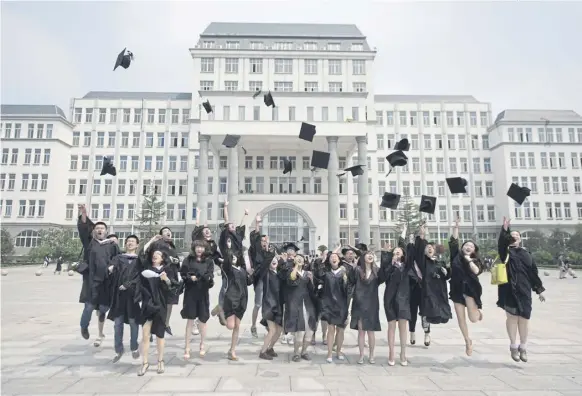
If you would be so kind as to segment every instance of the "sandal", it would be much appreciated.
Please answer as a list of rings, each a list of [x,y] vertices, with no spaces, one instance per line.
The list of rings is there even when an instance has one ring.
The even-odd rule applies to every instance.
[[[187,348],[184,353],[184,358],[185,360],[189,360],[190,358],[190,350],[191,349]]]
[[[206,351],[203,344],[200,345],[199,356],[202,358],[204,358],[207,352]]]
[[[158,360],[158,364],[157,373],[159,374],[163,374],[165,371],[165,367],[164,360],[160,360],[159,362]]]
[[[375,358],[373,357],[369,357],[369,363],[371,364],[375,364]]]
[[[466,354],[467,356],[471,356],[473,351],[472,344],[472,340],[469,340],[469,343],[466,344]]]
[[[141,368],[138,371],[137,375],[140,376],[144,376],[145,374],[148,370],[150,365],[148,365],[150,364],[146,362],[144,363],[143,363]]]
[[[237,361],[240,359],[231,351],[229,351],[227,355],[228,360],[233,361]]]
[[[93,347],[100,347],[102,342],[102,338],[104,337],[99,336],[101,337],[99,337],[95,340],[93,345],[95,346]]]

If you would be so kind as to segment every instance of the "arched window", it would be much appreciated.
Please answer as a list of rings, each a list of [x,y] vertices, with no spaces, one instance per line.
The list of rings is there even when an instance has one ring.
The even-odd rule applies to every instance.
[[[24,230],[18,234],[15,238],[15,246],[18,247],[34,248],[40,244],[40,236],[39,232],[32,230]]]
[[[282,244],[286,242],[291,242],[296,243],[303,253],[309,254],[309,239],[310,235],[308,222],[303,217],[300,213],[290,208],[275,208],[266,213],[263,217],[263,232],[269,236],[271,243],[278,244]]]

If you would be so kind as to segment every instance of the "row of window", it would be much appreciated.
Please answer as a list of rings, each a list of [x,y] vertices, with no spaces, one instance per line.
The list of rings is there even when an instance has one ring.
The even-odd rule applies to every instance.
[[[252,106],[252,119],[247,119],[247,110],[246,106],[238,106],[236,117],[231,113],[235,110],[228,106],[222,106],[222,112],[217,114],[216,110],[216,106],[212,106],[213,112],[206,115],[208,120],[237,121],[244,121],[248,120],[257,121],[267,121],[261,116],[266,112],[270,113],[270,121],[319,121],[323,122],[332,121],[340,122],[351,121],[360,121],[360,107],[355,106],[351,108],[351,116],[344,116],[344,107],[338,106],[335,112],[335,118],[330,117],[329,107],[325,106],[321,108],[321,117],[315,120],[315,107],[311,106],[306,106],[304,114],[297,115],[297,106],[291,106],[286,107],[278,106],[267,109],[263,106]]]
[[[21,185],[20,191],[46,191],[48,187],[48,174],[22,174]],[[2,173],[0,176],[0,191],[15,191],[16,174],[10,174]]]
[[[33,149],[24,149],[24,162],[21,164],[18,163],[19,152],[19,148],[12,148],[11,152],[7,147],[2,149],[1,165],[45,165],[50,165],[51,149],[46,148],[44,149]]]
[[[338,51],[343,50],[360,51],[364,50],[364,43],[350,43],[349,47],[343,46],[341,42],[322,42],[310,41],[299,44],[291,41],[275,42],[270,45],[262,41],[250,41],[249,48],[253,50],[277,50],[275,51],[290,50],[317,51]],[[227,40],[223,46],[212,40],[204,40],[201,44],[202,48],[209,49],[225,49],[236,50],[241,49],[241,42],[239,41]],[[349,43],[342,43],[347,45]]]
[[[145,134],[145,148],[164,148],[166,144],[166,132],[158,132],[154,134],[153,132],[131,132],[131,148],[140,148],[141,136]],[[169,145],[170,148],[188,148],[189,142],[189,132],[170,132]],[[105,132],[96,132],[96,147],[106,147],[115,148],[117,139],[117,133],[113,131],[107,133],[107,141]],[[119,148],[129,148],[130,132],[121,132],[121,136]],[[95,133],[87,131],[83,133],[83,147],[90,147],[92,142],[92,138]],[[81,132],[74,131],[73,134],[72,146],[80,147]]]
[[[409,126],[411,127],[418,126],[420,122],[419,117],[422,116],[422,125],[425,127],[441,127],[442,111],[400,111],[396,112],[392,111],[376,111],[376,124],[379,125],[391,126],[395,125],[396,118],[399,126]],[[479,120],[477,111],[472,111],[467,113],[463,111],[445,111],[446,127],[463,127],[467,124],[471,127],[481,127],[486,128],[489,124],[489,119],[488,112],[479,112]],[[468,122],[465,120],[468,114]]]
[[[383,231],[381,227],[379,234],[379,243],[378,248],[382,248],[387,245],[396,246],[400,235],[394,232]],[[359,239],[359,231],[352,231],[351,239],[348,239],[349,232],[347,231],[340,230],[340,241],[342,245],[355,244]],[[431,232],[429,235],[429,240],[438,242],[439,243],[443,243],[451,237],[448,232],[435,233]],[[499,234],[495,233],[478,233],[478,241],[486,241],[497,240]],[[474,234],[460,231],[459,236],[459,240],[474,240]],[[370,239],[369,246],[375,245],[376,237],[375,233],[371,230],[370,235]],[[522,239],[523,240],[526,233],[522,233]]]
[[[169,122],[171,124],[189,124],[190,116],[190,108],[172,109],[155,109],[149,108],[145,109],[139,108],[84,108],[76,107],[74,110],[74,124],[85,123],[93,123],[94,119],[94,115],[96,115],[95,119],[97,123],[104,124],[108,122],[111,124],[117,124],[119,117],[122,124],[141,124],[143,120],[147,124],[158,124],[165,125]],[[142,114],[146,115],[145,119]],[[119,116],[121,111],[121,119]]]
[[[572,203],[568,202],[545,202],[545,220],[572,220]],[[540,220],[542,219],[540,207],[540,202],[530,202],[526,200],[522,206],[515,205],[514,210],[514,215],[516,219],[533,220]],[[582,219],[582,202],[576,202],[577,219]]]
[[[422,139],[422,145],[420,145],[419,134],[414,134],[410,135],[401,133],[398,137],[398,140],[394,134],[376,134],[377,150],[393,149],[397,141],[405,138],[409,140],[411,150],[432,150],[433,148],[437,150],[443,150],[445,146],[443,139],[447,138],[446,145],[447,149],[452,150],[467,150],[467,135],[461,134],[448,134],[444,136],[440,134],[430,135],[423,132]],[[470,135],[471,150],[489,150],[489,139],[488,135],[481,135],[481,146],[479,143],[479,135]]]
[[[366,75],[366,61],[356,59],[352,60],[332,59],[321,60],[315,59],[308,59],[296,60],[288,58],[283,59],[275,57],[273,73],[278,74],[293,74],[294,70],[294,64],[298,64],[303,63],[303,73],[307,75],[315,75],[319,74],[320,65],[323,64],[327,69],[328,75],[343,75],[343,65],[350,61],[351,65],[351,71],[352,75]],[[224,67],[220,69],[227,74],[238,74],[240,70],[240,65],[245,62],[245,59],[236,58],[228,57],[224,59]],[[265,60],[261,58],[249,58],[249,72],[252,74],[263,74]],[[201,73],[214,73],[216,69],[216,58],[201,58]]]
[[[4,217],[12,217],[13,205],[16,205],[18,202],[18,208],[17,217],[22,218],[22,217],[35,218],[43,218],[45,214],[46,208],[46,200],[22,200],[14,201],[11,199],[0,199],[0,213],[4,213]]]
[[[39,124],[29,123],[26,138],[31,139],[52,139],[53,135],[53,124]],[[22,123],[0,123],[0,130],[3,130],[3,134],[0,134],[2,136],[6,139],[18,139],[23,138],[21,128],[22,130]]]
[[[276,92],[294,92],[294,83],[286,81],[274,81],[272,90]],[[244,86],[239,85],[239,81],[233,80],[225,80],[223,88],[226,91],[235,91],[244,90]],[[327,88],[328,88],[326,92],[332,92],[336,93],[343,92],[348,92],[344,87],[343,82],[328,82]],[[200,80],[200,91],[212,91],[216,89],[220,90],[222,87],[215,87],[214,80]],[[320,92],[320,87],[318,82],[310,81],[305,81],[303,89],[304,92]],[[366,82],[352,82],[352,91],[360,93],[366,92]],[[249,81],[249,91],[263,91],[263,81]],[[322,86],[321,92],[325,91]]]
[[[541,167],[543,169],[566,169],[567,167],[566,153],[562,152],[557,153],[555,152],[544,152],[539,152]],[[510,152],[510,166],[514,169],[520,168],[521,169],[536,169],[535,152],[524,153],[526,152]],[[573,152],[570,156],[570,160],[572,169],[579,169],[582,165],[582,153],[578,154]]]
[[[566,176],[555,176],[551,177],[542,177],[544,194],[560,194],[558,193],[566,194],[570,193],[569,182],[569,178]],[[512,182],[524,187],[530,188],[532,194],[538,194],[537,177],[512,177]],[[573,192],[577,194],[582,193],[581,181],[581,177],[577,176],[572,177]]]
[[[566,142],[564,131],[566,128],[555,128],[543,127],[537,128],[537,138],[535,141],[532,128],[515,128],[511,127],[507,129],[507,138],[509,142],[514,142],[527,143],[531,142],[552,143],[582,143],[582,128],[575,128],[571,127],[567,128],[567,134],[568,139]]]

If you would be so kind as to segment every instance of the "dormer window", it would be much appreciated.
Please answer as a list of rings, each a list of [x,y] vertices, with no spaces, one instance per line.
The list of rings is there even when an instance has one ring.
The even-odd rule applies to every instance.
[[[331,51],[340,51],[341,47],[340,43],[328,43],[328,50]]]
[[[202,46],[204,48],[214,48],[215,46],[215,42],[213,41],[203,41]]]
[[[362,51],[364,50],[363,45],[362,43],[352,43],[351,50],[354,51]]]
[[[229,49],[240,49],[240,42],[238,41],[227,41],[226,44],[226,48]]]
[[[305,42],[304,45],[303,49],[306,51],[313,51],[317,50],[317,46],[318,47],[316,42]]]

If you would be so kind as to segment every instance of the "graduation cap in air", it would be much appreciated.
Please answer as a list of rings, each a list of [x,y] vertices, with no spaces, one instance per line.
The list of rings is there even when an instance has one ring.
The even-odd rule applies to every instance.
[[[434,214],[436,206],[436,202],[437,198],[435,197],[422,195],[421,200],[419,206],[419,211],[424,213],[433,214]]]
[[[202,105],[206,112],[208,114],[213,112],[212,106],[209,101],[210,100],[206,100],[206,101],[202,103]]]
[[[312,153],[311,163],[310,165],[314,168],[328,169],[328,166],[330,158],[330,153],[314,150]]]
[[[261,94],[261,90],[257,88],[255,93],[253,95],[253,99],[255,99]]]
[[[404,166],[408,165],[407,164],[408,157],[401,151],[399,150],[392,153],[386,157],[387,162],[388,161],[391,168],[387,175],[385,176],[388,176],[392,171],[394,167]]]
[[[401,198],[401,196],[402,195],[385,192],[382,198],[382,203],[381,201],[380,206],[386,208],[394,210],[396,210],[398,206],[399,202]]]
[[[452,178],[446,178],[446,181],[448,185],[449,189],[452,194],[463,194],[467,193],[466,187],[468,183],[467,180],[461,177],[456,177]]]
[[[405,151],[409,151],[410,147],[410,144],[408,139],[406,137],[395,144],[394,149],[397,150]]]
[[[268,93],[264,95],[264,102],[267,107],[273,106],[271,107],[276,107],[271,92],[269,91]]]
[[[111,160],[109,157],[103,157],[103,166],[100,175],[102,176],[108,174],[113,175],[111,176],[116,176],[116,169]]]
[[[113,71],[114,71],[120,66],[126,69],[130,66],[131,62],[134,58],[134,54],[130,51],[126,51],[125,47],[118,55],[116,61]]]
[[[514,183],[512,183],[508,190],[507,195],[508,196],[520,205],[522,205],[525,200],[528,196],[530,196],[531,191],[529,188],[525,187],[521,187],[518,185]]]
[[[303,122],[302,122],[300,131],[299,136],[300,139],[307,141],[312,142],[314,137],[316,133],[316,129],[315,125],[310,124]]]
[[[232,148],[236,147],[241,137],[242,136],[236,135],[229,135],[227,134],[224,139],[222,143],[222,145],[228,148]]]
[[[337,176],[339,177],[344,176],[347,172],[351,172],[352,176],[357,176],[362,175],[364,174],[364,170],[361,168],[365,165],[357,165],[355,166],[354,166],[344,169],[344,173],[338,174]]]
[[[292,165],[291,161],[287,158],[284,158],[283,161],[284,169],[283,174],[291,173],[292,171]]]
[[[293,250],[296,252],[300,250],[295,243],[291,242],[287,242],[289,243],[285,243],[282,247],[282,250],[286,252],[288,250]]]

